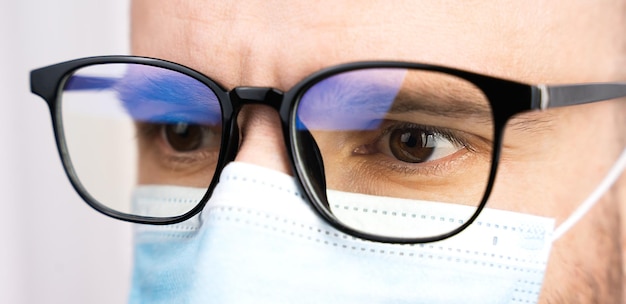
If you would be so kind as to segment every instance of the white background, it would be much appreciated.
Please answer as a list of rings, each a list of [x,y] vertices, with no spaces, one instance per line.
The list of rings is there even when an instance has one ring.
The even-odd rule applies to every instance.
[[[75,194],[64,173],[54,142],[49,112],[44,101],[29,92],[28,74],[31,69],[75,58],[97,55],[128,53],[128,0],[0,0],[0,303],[122,303],[126,301],[129,287],[132,252],[131,225],[108,218],[91,209]]]

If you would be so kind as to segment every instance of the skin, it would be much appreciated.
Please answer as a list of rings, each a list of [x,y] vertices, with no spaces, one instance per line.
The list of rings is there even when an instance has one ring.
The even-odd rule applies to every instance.
[[[197,69],[229,89],[239,86],[269,86],[285,91],[312,72],[336,64],[361,60],[398,60],[437,64],[529,83],[570,83],[626,80],[626,1],[538,1],[532,4],[521,1],[466,1],[462,2],[434,1],[419,3],[412,1],[341,1],[178,1],[134,0],[132,7],[132,48],[134,54],[166,59]],[[555,109],[544,113],[528,113],[517,118],[507,134],[497,180],[489,203],[489,207],[553,217],[558,225],[571,213],[601,179],[624,146],[623,124],[626,111],[621,100],[570,108]],[[626,180],[622,179],[574,228],[554,243],[540,299],[540,303],[623,303],[625,223]],[[243,139],[235,161],[248,162],[291,174],[278,116],[271,108],[263,106],[246,106],[238,118]]]

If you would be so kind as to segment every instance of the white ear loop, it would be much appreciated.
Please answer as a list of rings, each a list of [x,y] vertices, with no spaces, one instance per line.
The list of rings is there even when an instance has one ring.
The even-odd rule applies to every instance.
[[[560,238],[564,234],[582,218],[609,189],[620,176],[622,172],[626,167],[626,148],[625,148],[618,159],[598,186],[576,210],[558,227],[554,230],[552,237],[553,242]]]

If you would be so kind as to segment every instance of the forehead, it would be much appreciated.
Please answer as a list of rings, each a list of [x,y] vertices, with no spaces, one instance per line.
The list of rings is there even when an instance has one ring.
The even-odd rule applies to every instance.
[[[135,54],[163,58],[193,67],[218,80],[228,87],[239,85],[271,85],[285,89],[313,71],[333,64],[361,60],[401,60],[445,65],[530,82],[573,82],[610,80],[614,73],[619,52],[618,41],[624,41],[624,17],[626,9],[622,1],[545,1],[529,3],[524,1],[280,1],[134,0],[133,5],[133,26],[132,47]]]

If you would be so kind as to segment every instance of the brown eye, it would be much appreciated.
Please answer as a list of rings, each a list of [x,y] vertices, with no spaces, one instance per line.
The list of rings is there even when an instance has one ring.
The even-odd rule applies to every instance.
[[[389,137],[389,148],[392,154],[400,161],[412,163],[420,163],[429,160],[432,156],[435,150],[435,143],[434,134],[426,131],[415,128],[403,128],[392,131]]]
[[[165,140],[174,151],[181,152],[188,152],[193,151],[201,147],[203,143],[204,131],[202,127],[198,125],[192,125],[185,123],[178,123],[174,124],[168,124],[163,126],[163,135]]]

